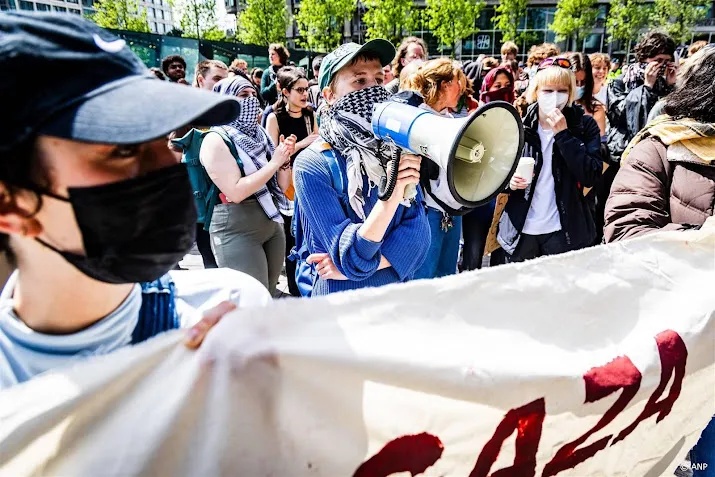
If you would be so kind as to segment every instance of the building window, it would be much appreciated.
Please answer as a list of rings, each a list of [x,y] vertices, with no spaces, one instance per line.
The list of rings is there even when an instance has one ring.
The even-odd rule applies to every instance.
[[[160,10],[159,13],[160,11],[160,17],[163,21],[165,19],[164,10]]]
[[[149,16],[153,18],[156,18],[156,10],[153,8],[148,8],[149,12]]]
[[[53,10],[56,12],[65,13],[67,12],[67,9],[64,7],[53,6]]]
[[[158,31],[157,23],[155,22],[151,22],[152,30],[153,33],[157,33]]]
[[[25,10],[34,11],[34,5],[33,3],[28,1],[20,0],[19,2],[19,6],[20,10]]]
[[[37,3],[36,6],[36,10],[39,11],[50,11],[50,6],[45,4],[39,3]]]
[[[68,4],[69,3],[78,4],[79,2],[79,0],[66,0]]]

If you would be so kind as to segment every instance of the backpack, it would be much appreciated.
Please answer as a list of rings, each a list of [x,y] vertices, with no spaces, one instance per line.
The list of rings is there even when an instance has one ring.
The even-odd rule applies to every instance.
[[[173,139],[171,143],[183,151],[182,160],[186,165],[192,187],[198,215],[197,223],[203,223],[204,230],[208,231],[214,207],[219,203],[219,189],[210,178],[200,161],[200,151],[203,140],[208,133],[216,133],[221,137],[238,164],[241,174],[245,177],[243,164],[233,142],[223,130],[215,129],[204,131],[193,129],[180,139]]]
[[[311,253],[306,242],[302,228],[299,201],[296,200],[294,204],[294,213],[291,224],[291,232],[295,239],[295,246],[291,251],[288,259],[296,262],[296,274],[295,279],[301,296],[306,297],[311,297],[313,287],[318,277],[314,264],[308,264],[306,261]],[[328,143],[321,143],[320,148],[321,155],[326,159],[331,176],[332,185],[336,190],[340,198],[341,204],[344,208],[347,201],[346,190],[340,166],[334,152]]]

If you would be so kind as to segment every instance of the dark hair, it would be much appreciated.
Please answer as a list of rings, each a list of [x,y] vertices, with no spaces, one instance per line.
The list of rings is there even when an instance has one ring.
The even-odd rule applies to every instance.
[[[408,48],[412,44],[419,44],[422,48],[427,58],[428,56],[428,50],[427,45],[423,39],[412,36],[404,39],[398,47],[395,58],[393,60],[392,67],[395,78],[399,78],[404,67],[400,61],[406,57]]]
[[[168,74],[168,68],[172,63],[177,62],[183,65],[185,70],[187,66],[184,58],[179,55],[169,55],[163,59],[161,65],[162,71],[166,74]]]
[[[699,51],[689,59],[680,74],[678,85],[675,91],[665,98],[665,113],[675,118],[689,118],[702,122],[711,123],[715,122],[715,47],[706,47]]]
[[[42,207],[42,197],[36,190],[49,188],[50,182],[45,170],[39,167],[39,155],[36,150],[36,137],[31,137],[13,148],[8,152],[3,152],[0,162],[0,181],[2,189],[0,193],[0,214],[18,214],[26,218],[32,218]],[[20,208],[16,203],[17,195],[21,192],[31,191],[36,196],[36,204],[33,211],[27,211]],[[16,258],[10,247],[8,234],[0,233],[0,252],[5,254],[9,262],[13,267],[17,266]]]
[[[589,56],[580,52],[573,53],[567,53],[564,55],[568,58],[572,65],[572,71],[576,73],[583,70],[585,74],[584,93],[581,99],[577,100],[578,104],[584,107],[588,113],[593,114],[597,107],[597,105],[593,97],[594,82],[591,63]]]
[[[648,59],[663,54],[674,56],[676,46],[674,40],[665,33],[656,31],[649,32],[639,41],[634,50],[637,62],[644,62]]]
[[[153,67],[149,69],[150,73],[150,74],[154,76],[160,80],[166,80],[166,76],[164,74],[159,68]]]
[[[260,78],[262,78],[264,71],[263,69],[256,67],[255,67],[251,70],[250,74],[251,78],[257,76]]]
[[[289,66],[282,68],[278,71],[276,80],[281,89],[278,92],[279,98],[273,106],[273,111],[276,115],[287,114],[287,100],[282,93],[282,89],[292,90],[296,83],[302,79],[308,80],[303,69]],[[302,111],[305,115],[305,109],[311,110],[310,105]]]
[[[278,43],[274,43],[269,45],[269,51],[273,51],[277,53],[279,57],[280,61],[283,66],[287,65],[290,54],[288,50],[283,45]]]
[[[319,55],[314,58],[312,62],[312,67],[313,71],[318,70],[319,70],[322,64],[322,62],[325,57],[325,55]]]

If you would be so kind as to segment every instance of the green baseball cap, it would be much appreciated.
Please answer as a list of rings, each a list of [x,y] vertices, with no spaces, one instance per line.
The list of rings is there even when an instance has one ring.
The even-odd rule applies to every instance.
[[[394,59],[396,52],[395,48],[389,41],[382,39],[373,39],[362,45],[355,43],[347,43],[342,45],[330,53],[323,59],[319,73],[319,86],[321,90],[326,87],[341,68],[350,63],[351,60],[362,53],[370,52],[376,54],[380,59],[382,66],[386,66]]]

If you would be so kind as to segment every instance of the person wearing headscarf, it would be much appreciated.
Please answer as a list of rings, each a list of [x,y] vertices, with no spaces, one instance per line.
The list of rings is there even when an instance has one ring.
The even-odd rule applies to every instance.
[[[509,67],[503,65],[489,71],[481,85],[479,100],[481,105],[494,101],[504,101],[513,104],[515,99],[514,86],[514,76]]]
[[[312,285],[312,297],[347,290],[385,285],[410,280],[426,257],[430,234],[419,188],[414,202],[404,200],[405,187],[419,183],[420,157],[412,155],[403,155],[400,160],[398,177],[391,198],[379,201],[377,186],[386,175],[386,162],[393,153],[392,146],[377,139],[372,132],[371,123],[374,105],[388,100],[390,95],[384,87],[384,68],[395,56],[395,49],[387,40],[374,39],[361,46],[354,43],[344,44],[326,56],[321,65],[319,83],[326,105],[320,120],[320,138],[298,155],[294,165],[295,203],[300,219],[297,223],[309,254],[305,262],[315,267],[318,276]]]
[[[275,147],[267,132],[257,123],[261,111],[256,89],[250,80],[240,74],[236,76],[219,81],[214,88],[215,93],[236,97],[240,104],[240,113],[231,123],[213,127],[203,140],[200,153],[201,162],[215,186],[211,193],[219,194],[220,202],[214,207],[209,228],[212,246],[218,266],[230,268],[244,272],[259,280],[274,295],[284,258],[285,238],[280,208],[286,206],[284,193],[290,183],[290,157],[294,151],[296,138],[292,135]]]

